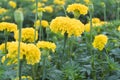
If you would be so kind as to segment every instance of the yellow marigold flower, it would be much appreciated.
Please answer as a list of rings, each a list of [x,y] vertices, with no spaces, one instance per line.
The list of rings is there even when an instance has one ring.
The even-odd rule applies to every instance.
[[[17,4],[15,3],[17,2],[11,1],[10,0],[8,4],[13,8],[16,8]]]
[[[3,8],[0,8],[0,14],[2,14],[7,12],[7,9]]]
[[[51,13],[53,12],[53,10],[52,6],[47,6],[43,8],[46,10],[44,11]]]
[[[39,62],[41,58],[40,55],[41,57],[41,53],[38,47],[33,44],[27,44],[27,48],[25,56],[26,56],[27,64],[31,64],[34,65],[34,64]]]
[[[118,31],[120,31],[120,25],[118,28]]]
[[[29,64],[34,65],[34,64],[39,62],[41,58],[40,59],[41,53],[39,49],[36,45],[32,44],[28,44],[21,42],[20,45],[21,45],[20,48],[20,57],[21,61],[23,59],[25,59],[28,65]],[[16,64],[17,64],[18,60],[17,61],[18,51],[18,42],[11,42],[9,46],[7,46],[8,54],[6,56],[7,59],[9,59],[8,63],[7,64],[7,65]],[[4,55],[2,61],[2,62],[6,61],[4,59]]]
[[[34,25],[35,26],[36,26],[38,30],[39,26],[41,26],[45,28],[49,26],[49,25],[48,21],[44,20],[41,21],[41,25],[40,23],[40,20],[37,20]]]
[[[101,34],[96,36],[95,37],[95,38],[92,44],[94,48],[96,48],[100,50],[100,51],[103,50],[103,49],[107,43],[108,39],[106,35]]]
[[[31,76],[21,76],[21,79],[24,80],[33,80]],[[19,80],[19,78],[15,78],[15,80]]]
[[[34,34],[35,29],[31,28],[22,28],[22,34],[21,35],[22,41],[27,42],[34,42],[34,38],[35,32]],[[15,40],[19,40],[18,39],[19,30],[17,30],[16,32],[15,30],[14,36]],[[36,39],[35,40],[39,39],[38,38],[38,31],[36,31]]]
[[[67,12],[73,12],[73,14],[79,14],[77,13],[84,15],[86,15],[88,12],[88,7],[82,4],[74,3],[75,4],[68,5],[67,10]]]
[[[38,8],[39,8],[45,5],[46,4],[38,2]]]
[[[3,22],[1,22],[0,25],[0,31],[7,30],[9,32],[13,32],[17,30],[17,25],[13,23]]]
[[[38,12],[45,12],[45,9],[40,7],[39,9],[38,7]]]
[[[71,19],[67,17],[57,17],[51,21],[50,28],[53,32],[58,33],[60,32],[62,35],[65,33],[69,34],[68,35],[69,38],[71,35],[77,36],[80,36],[84,31],[84,24],[82,24],[79,20],[73,19]]]
[[[1,61],[3,64],[5,60],[5,56],[3,56],[1,60]]]
[[[65,4],[66,0],[54,0],[54,4],[63,5]]]
[[[56,47],[55,43],[50,42],[46,41],[38,41],[38,43],[36,44],[38,48],[41,48],[51,50],[54,52],[55,52]]]
[[[85,24],[85,30],[86,32],[90,32],[90,23],[86,23],[88,24]]]
[[[100,19],[98,18],[92,18],[92,23],[100,23]]]
[[[5,52],[5,43],[2,43],[0,46],[0,50],[3,52]],[[10,44],[10,42],[7,42],[7,46],[11,45]]]

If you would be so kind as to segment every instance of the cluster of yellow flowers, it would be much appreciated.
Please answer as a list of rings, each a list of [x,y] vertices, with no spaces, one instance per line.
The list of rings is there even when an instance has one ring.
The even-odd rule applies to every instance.
[[[34,25],[35,27],[36,25],[37,29],[41,26],[45,28],[49,26],[49,25],[48,21],[44,20],[41,21],[41,25],[40,22],[40,20],[37,20]]]
[[[75,4],[68,5],[67,10],[67,12],[73,12],[73,14],[78,14],[81,15],[79,14],[86,15],[88,12],[88,7],[82,4],[74,3]]]
[[[31,76],[21,76],[21,79],[24,80],[33,80]],[[19,80],[19,78],[14,79],[17,80]]]
[[[12,8],[16,8],[17,5],[16,2],[12,1],[8,1],[10,2],[8,3],[10,7],[11,6]]]
[[[101,34],[96,36],[95,37],[95,38],[92,44],[94,48],[96,48],[100,50],[100,51],[103,50],[103,49],[107,43],[108,39],[106,35]]]
[[[63,36],[65,32],[66,33],[68,34],[68,38],[69,37],[72,35],[76,36],[80,36],[84,31],[84,24],[81,24],[83,23],[78,20],[74,19],[73,19],[66,17],[57,17],[51,21],[50,28],[53,32],[58,33],[60,32]]]
[[[0,8],[0,14],[2,14],[8,11],[6,10],[8,9],[3,8]]]
[[[34,42],[35,29],[31,28],[22,28],[22,34],[21,35],[22,41],[27,42]],[[16,32],[15,30],[14,36],[15,40],[18,40],[19,36],[18,38],[19,30],[17,30]],[[38,31],[36,31],[36,39],[35,40],[39,39],[38,38]]]
[[[60,5],[64,5],[66,1],[67,0],[54,0],[54,4]]]
[[[15,32],[17,29],[17,25],[13,23],[3,22],[1,22],[0,25],[0,31],[7,30],[9,32]]]
[[[92,18],[92,23],[93,27],[95,27],[102,26],[103,25],[108,23],[103,21],[102,21],[98,18]],[[86,32],[90,32],[90,23],[89,21],[86,25],[85,23],[85,30]]]
[[[36,45],[32,44],[28,44],[21,42],[20,45],[21,45],[20,48],[20,58],[21,60],[24,59],[28,62],[26,63],[29,64],[34,65],[34,64],[39,62],[41,58],[40,59],[41,53],[39,49]],[[12,64],[16,64],[18,62],[17,58],[18,54],[18,42],[10,42],[7,46],[8,54],[7,52],[6,56],[7,57],[3,56],[1,62],[2,60],[2,64],[6,59],[10,59],[7,64],[8,65]]]
[[[36,44],[38,48],[49,49],[47,50],[52,50],[52,52],[55,52],[56,47],[55,43],[50,42],[46,41],[38,41],[38,43]]]

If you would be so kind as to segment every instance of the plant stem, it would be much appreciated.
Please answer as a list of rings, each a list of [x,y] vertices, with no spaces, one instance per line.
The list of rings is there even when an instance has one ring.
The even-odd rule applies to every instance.
[[[20,22],[19,24],[18,22],[19,28],[19,33],[18,46],[18,72],[19,80],[21,80],[21,67],[20,63],[21,65],[20,56],[20,46],[21,38],[21,34],[22,22]]]
[[[66,47],[66,43],[68,34],[66,33],[64,33],[64,39],[63,50],[63,55],[64,59],[63,60],[66,58],[65,51]]]
[[[64,11],[65,15],[66,17],[67,15],[64,5],[62,7]]]
[[[92,59],[91,58],[92,62],[91,60],[92,72],[92,74],[93,80],[96,80],[96,75],[94,62],[94,54],[92,50],[92,31],[93,33],[92,26],[92,22],[93,10],[93,5],[91,3],[89,6],[90,19],[90,51]]]
[[[42,80],[44,80],[46,75],[45,76],[46,64],[46,56],[44,56],[43,59],[43,73]]]
[[[4,50],[7,55],[7,44],[8,38],[8,34],[7,30],[4,31],[5,41],[5,50]]]
[[[120,17],[119,12],[120,14],[119,7],[119,2],[116,3],[118,3],[117,8],[117,14],[116,19],[119,20],[119,15]]]
[[[105,3],[104,10],[104,21],[108,20],[106,18],[106,5]]]
[[[36,73],[35,73],[37,70],[38,65],[36,64],[34,65],[32,65],[32,68],[33,80],[37,79],[36,78]],[[35,19],[35,23],[37,21],[38,13],[38,0],[35,0],[36,6],[36,10]],[[37,26],[35,25],[34,38],[34,44],[36,44],[36,36]]]
[[[39,35],[39,40],[42,40],[43,36],[43,32],[42,25],[42,16],[39,17],[40,21],[39,32],[40,30]],[[42,15],[42,12],[41,13]]]
[[[32,65],[32,74],[33,80],[35,80],[36,76],[35,71],[35,65]]]
[[[38,10],[38,0],[36,0],[36,10],[35,19],[35,23],[37,20],[38,12],[37,8]],[[34,38],[34,44],[36,44],[36,36],[37,26],[35,25]]]

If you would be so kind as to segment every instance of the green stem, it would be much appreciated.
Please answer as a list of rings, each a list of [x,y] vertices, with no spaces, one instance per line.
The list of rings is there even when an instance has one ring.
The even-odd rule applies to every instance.
[[[38,12],[37,8],[38,10],[38,0],[36,0],[36,10],[35,19],[35,23],[37,20]],[[36,36],[37,26],[35,24],[35,28],[34,35],[35,33],[34,38],[34,44],[36,44]]]
[[[35,80],[36,76],[35,71],[35,65],[32,65],[32,76],[33,80]]]
[[[90,15],[90,51],[92,59],[91,63],[92,69],[92,74],[93,80],[96,80],[96,75],[94,62],[94,54],[92,50],[92,32],[93,34],[92,26],[92,22],[93,10],[93,5],[92,4],[90,5],[89,6],[90,11],[89,9],[90,13],[89,11]]]
[[[38,19],[40,19],[40,23],[39,30],[40,31],[39,34],[39,40],[42,40],[43,36],[43,32],[42,25],[42,16]],[[42,12],[41,13],[42,15]]]
[[[104,7],[104,21],[106,21],[107,20],[106,15],[106,4]]]
[[[118,3],[117,10],[117,14],[116,19],[119,20],[119,15],[120,17],[119,12],[120,14],[119,7],[119,1]]]
[[[68,41],[69,45],[67,46],[69,46],[68,55],[68,60],[69,60],[71,55],[70,55],[72,52],[72,42],[70,41],[72,41],[70,37]]]
[[[43,73],[42,80],[44,80],[46,75],[45,73],[46,67],[46,56],[44,56],[43,61]]]
[[[64,36],[64,40],[63,49],[63,53],[65,57],[65,53],[66,45],[67,37],[67,33],[65,33]]]
[[[20,56],[20,46],[21,38],[21,34],[22,22],[18,24],[19,26],[19,33],[18,46],[18,72],[19,80],[21,80],[21,67],[20,63],[21,65]]]
[[[4,50],[7,55],[7,44],[8,38],[8,34],[7,30],[4,31],[5,41],[5,50]]]
[[[32,73],[33,77],[32,75],[33,79],[34,80],[36,79],[36,73],[35,73],[37,70],[38,64],[34,64],[36,65],[32,65]],[[38,13],[38,0],[35,0],[36,2],[35,1],[36,5],[36,10],[35,19],[35,23],[37,21]],[[34,44],[36,44],[36,36],[37,26],[35,25],[34,38]]]
[[[67,15],[64,5],[62,7],[64,11],[65,15],[66,17]]]

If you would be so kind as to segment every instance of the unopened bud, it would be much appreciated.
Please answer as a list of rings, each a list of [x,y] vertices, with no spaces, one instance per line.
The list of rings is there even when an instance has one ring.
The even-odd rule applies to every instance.
[[[14,18],[16,23],[22,23],[24,19],[24,17],[22,11],[18,10],[17,9],[14,13]]]
[[[104,2],[101,2],[101,6],[104,7],[106,7]]]
[[[89,4],[89,10],[92,12],[94,12],[94,8],[93,4]]]
[[[38,12],[38,15],[39,19],[42,19],[43,12],[41,11],[42,12]]]

